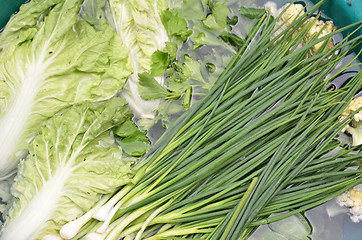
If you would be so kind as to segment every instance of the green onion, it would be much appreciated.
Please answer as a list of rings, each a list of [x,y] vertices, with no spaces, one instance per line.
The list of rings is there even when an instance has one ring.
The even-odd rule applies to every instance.
[[[150,154],[136,165],[137,172],[133,184],[125,187],[112,197],[96,214],[104,224],[99,228],[100,223],[92,230],[103,232],[103,239],[118,239],[122,237],[133,236],[139,239],[182,239],[189,238],[218,239],[242,239],[247,237],[257,226],[281,219],[318,205],[336,196],[351,187],[360,183],[361,170],[343,171],[354,164],[361,156],[343,148],[344,143],[334,141],[346,122],[338,123],[338,117],[362,84],[361,73],[348,82],[345,87],[337,91],[326,91],[328,84],[352,65],[351,61],[337,73],[328,77],[349,51],[362,37],[342,41],[329,50],[325,42],[323,49],[309,57],[310,47],[346,29],[341,29],[319,39],[315,37],[306,41],[305,36],[312,24],[302,24],[320,5],[319,3],[275,37],[276,21],[264,16],[247,40],[248,46],[244,45],[234,57],[211,91],[199,102],[188,110],[160,139]],[[287,211],[274,217],[269,216],[282,211]],[[301,48],[295,47],[300,43],[305,43]]]

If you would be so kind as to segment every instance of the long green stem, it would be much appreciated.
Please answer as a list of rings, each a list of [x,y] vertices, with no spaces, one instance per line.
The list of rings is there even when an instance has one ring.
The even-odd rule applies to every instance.
[[[258,180],[258,178],[254,178],[252,182],[250,183],[249,187],[239,203],[236,207],[235,211],[232,215],[225,229],[223,234],[220,239],[221,240],[226,240],[227,238],[227,236],[231,230],[233,226],[234,225],[238,215],[245,204],[247,199],[250,195]]]

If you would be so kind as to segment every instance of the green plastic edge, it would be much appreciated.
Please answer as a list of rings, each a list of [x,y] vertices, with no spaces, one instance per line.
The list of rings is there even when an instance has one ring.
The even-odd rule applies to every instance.
[[[343,27],[353,23],[361,22],[360,27],[362,23],[362,0],[330,0],[321,6],[321,10],[329,17],[333,19],[334,25],[339,27]],[[357,28],[357,26],[354,28],[352,28],[347,31],[343,32],[344,37],[348,35],[349,32],[351,32]],[[355,32],[353,36],[354,37],[362,35],[362,28],[360,28],[359,31]],[[360,44],[356,47],[355,52],[360,52],[362,49],[362,44]],[[319,2],[319,0],[311,0],[311,2],[315,3]],[[359,57],[359,59],[362,63],[362,53]]]
[[[12,15],[13,14],[18,11],[19,7],[24,3],[27,1],[23,0],[0,0],[0,29],[2,29],[5,25],[9,19]]]

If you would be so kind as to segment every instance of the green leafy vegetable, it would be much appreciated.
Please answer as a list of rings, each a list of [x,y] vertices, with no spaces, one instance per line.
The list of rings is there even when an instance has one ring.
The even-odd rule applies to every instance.
[[[110,98],[123,88],[127,78],[131,73],[128,51],[122,43],[121,39],[116,35],[110,27],[104,26],[104,30],[98,30],[93,26],[82,20],[76,20],[82,1],[40,1],[40,6],[46,5],[49,9],[42,11],[37,4],[38,1],[32,1],[24,5],[17,16],[12,18],[12,20],[0,36],[14,34],[14,39],[10,44],[6,43],[13,37],[6,37],[3,48],[0,54],[0,176],[5,176],[13,171],[18,161],[26,155],[27,144],[31,141],[41,123],[62,109],[76,103],[89,100],[94,102]],[[15,28],[15,25],[23,24],[22,20],[28,14],[24,11],[33,12],[31,18],[37,19],[37,24],[22,28]]]
[[[121,94],[128,102],[134,113],[137,118],[146,119],[154,119],[154,111],[160,103],[160,100],[146,101],[141,98],[138,87],[139,83],[138,74],[144,72],[149,72],[153,63],[153,59],[161,60],[165,64],[167,56],[161,52],[157,52],[154,57],[152,54],[158,50],[162,51],[165,47],[167,42],[169,41],[169,37],[161,19],[162,12],[167,9],[167,5],[166,1],[160,0],[130,1],[118,0],[109,0],[109,12],[107,12],[107,23],[113,27],[129,50],[129,56],[131,60],[133,73],[128,79],[125,89]],[[156,75],[155,80],[163,86],[164,78],[162,74],[163,64],[153,66]]]
[[[166,45],[163,51],[158,50],[153,53],[152,56],[152,60],[153,62],[151,66],[151,74],[154,76],[160,76],[164,74],[165,74],[166,69],[170,66],[172,62],[176,60],[176,57],[178,48],[176,44],[177,43],[170,42],[166,42]]]
[[[347,46],[357,44],[361,38],[347,39],[332,48],[305,59],[311,47],[323,39],[311,38],[301,47],[296,47],[305,37],[309,26],[305,24],[300,32],[299,27],[290,26],[273,39],[276,20],[265,21],[264,15],[246,41],[247,45],[243,45],[208,93],[197,103],[182,115],[165,133],[154,146],[153,152],[135,166],[138,170],[133,180],[134,185],[124,187],[92,215],[98,222],[90,228],[85,224],[86,238],[117,239],[128,236],[151,240],[196,238],[222,240],[229,239],[245,239],[257,226],[277,221],[303,211],[337,196],[353,185],[361,183],[361,169],[345,171],[348,167],[358,165],[355,161],[361,158],[361,153],[353,154],[351,149],[343,148],[344,144],[334,140],[344,125],[338,122],[338,117],[361,85],[362,79],[356,74],[340,91],[325,91],[327,84],[341,72],[352,66],[350,61],[337,75],[329,76],[349,51]],[[310,12],[317,10],[317,4]],[[332,155],[325,155],[335,149]],[[96,221],[90,220],[89,225]]]
[[[185,109],[186,109],[190,108],[191,104],[192,91],[192,87],[190,86],[186,88],[185,93],[183,99],[183,105]]]
[[[13,191],[15,198],[6,220],[6,225],[2,233],[2,239],[13,239],[26,240],[43,237],[49,234],[56,234],[65,223],[78,217],[89,209],[105,194],[114,192],[117,188],[130,182],[132,174],[130,167],[134,160],[123,156],[122,148],[116,144],[115,139],[112,135],[112,129],[125,122],[130,121],[133,116],[131,110],[126,107],[126,100],[118,98],[114,98],[101,104],[92,104],[88,102],[75,105],[68,110],[58,114],[47,121],[45,125],[40,128],[39,133],[35,138],[29,148],[30,155],[21,162]],[[126,151],[135,151],[134,146]]]
[[[164,26],[169,36],[172,36],[180,38],[182,42],[186,41],[187,37],[191,35],[192,31],[188,29],[187,21],[185,19],[178,17],[178,13],[177,10],[173,9],[166,9],[162,14],[161,19]]]
[[[163,52],[158,50],[153,53],[152,58],[153,62],[151,71],[153,76],[159,76],[164,74],[166,70],[170,63],[169,55],[167,52]]]
[[[176,92],[171,92],[167,90],[163,87],[156,81],[154,77],[153,77],[149,74],[145,72],[139,74],[139,85],[140,83],[139,89],[141,97],[146,100],[152,100],[160,98],[172,99],[176,99],[180,97],[180,93]]]
[[[195,21],[199,21],[205,19],[207,15],[207,9],[205,2],[208,2],[204,0],[183,0],[183,2],[181,6],[175,7],[179,10],[181,9],[183,10],[179,11],[178,16],[187,20]]]
[[[119,137],[122,138],[126,138],[134,136],[138,136],[140,132],[140,131],[135,123],[131,120],[128,120],[123,123],[116,129],[114,133]],[[145,139],[147,139],[146,137]]]
[[[131,120],[127,120],[119,127],[115,130],[115,135],[122,138],[122,139],[118,142],[123,149],[126,153],[132,156],[142,156],[150,149],[151,145],[148,139],[145,134],[145,132],[141,132],[135,123]]]
[[[250,8],[241,6],[240,9],[240,14],[250,19],[260,19],[266,12],[264,8]]]
[[[0,120],[0,128],[6,125],[25,102],[43,103],[25,109],[28,113],[41,115],[21,148],[23,158],[20,163],[12,192],[2,187],[11,183],[11,178],[0,184],[0,191],[4,200],[13,204],[0,208],[7,213],[1,235],[2,239],[110,239],[196,239],[235,240],[246,239],[259,225],[264,225],[250,239],[308,239],[311,229],[299,213],[328,200],[362,181],[360,169],[346,171],[361,158],[361,153],[356,154],[335,139],[343,127],[336,119],[362,84],[361,72],[357,74],[339,91],[325,91],[327,84],[339,74],[351,66],[351,62],[335,75],[329,76],[349,50],[348,46],[356,44],[361,38],[343,40],[331,49],[325,48],[309,58],[305,57],[310,48],[323,41],[305,36],[311,26],[300,21],[289,26],[276,37],[274,30],[278,20],[268,16],[257,9],[239,8],[240,1],[185,0],[176,2],[160,0],[88,0],[80,7],[81,1],[43,1],[33,0],[14,16],[0,38],[0,79],[0,113],[12,112],[6,120]],[[168,128],[145,158],[140,158],[150,150],[150,140],[137,126],[150,126],[159,120],[163,123],[152,127]],[[14,100],[16,108],[7,108],[12,96],[19,93],[22,97],[33,84],[21,84],[30,76],[35,79],[36,91],[25,101]],[[127,78],[126,88],[121,94],[125,99],[112,96],[123,87]],[[259,21],[250,21],[240,28],[245,17]],[[133,115],[127,104],[132,108],[138,122],[133,122]],[[114,28],[116,35],[107,24]],[[27,13],[32,15],[26,20]]]
[[[232,46],[234,46],[238,48],[240,48],[245,44],[245,40],[236,35],[237,34],[226,32],[222,32],[219,36],[219,38],[226,42]]]
[[[203,22],[206,28],[212,30],[218,31],[223,30],[228,26],[228,19],[229,9],[224,5],[220,3],[216,3],[212,9],[212,14],[208,15],[204,21],[203,19]]]
[[[183,95],[189,93],[186,89],[192,89],[193,94],[192,98],[200,99],[211,87],[214,81],[224,68],[237,48],[243,45],[242,36],[232,32],[231,26],[237,24],[238,16],[229,17],[227,4],[196,0],[179,2],[169,2],[168,6],[159,1],[145,1],[142,7],[137,3],[132,4],[127,1],[109,1],[113,18],[107,22],[114,27],[130,49],[130,57],[137,69],[129,79],[126,89],[121,95],[126,98],[136,115],[138,123],[147,129],[161,120],[164,126],[169,126],[167,113],[161,111],[171,110],[169,107],[159,107],[163,104],[174,105],[166,103],[167,101],[177,99],[180,94],[185,103],[179,101],[175,103],[188,108],[191,103],[191,96]],[[164,30],[169,38],[161,44],[160,40]],[[147,73],[151,76],[147,77],[143,73]],[[146,14],[143,9],[149,10]],[[185,110],[178,107],[174,109]],[[142,18],[146,20],[141,23]],[[161,98],[166,99],[165,103]],[[144,79],[139,79],[140,75]],[[148,50],[146,54],[144,49]],[[160,44],[156,44],[157,40]]]

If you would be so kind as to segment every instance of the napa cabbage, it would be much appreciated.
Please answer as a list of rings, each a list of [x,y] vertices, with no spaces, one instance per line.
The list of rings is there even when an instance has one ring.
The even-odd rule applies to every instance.
[[[228,9],[236,6],[229,6],[220,2],[213,3],[199,0],[172,1],[168,0],[144,0],[140,1],[120,0],[89,0],[84,3],[90,6],[91,12],[83,12],[83,17],[92,22],[97,21],[90,16],[96,16],[98,21],[104,21],[115,30],[129,50],[129,56],[131,60],[133,73],[129,77],[125,87],[121,94],[128,102],[136,117],[138,124],[147,129],[153,126],[160,120],[164,123],[165,115],[173,114],[169,112],[181,112],[190,107],[191,103],[191,94],[199,95],[200,90],[202,95],[212,87],[213,83],[232,56],[243,43],[242,39],[234,33],[232,28],[237,22],[236,14]],[[180,106],[177,102],[181,97],[184,102]],[[173,105],[169,107],[165,105]]]
[[[133,173],[131,166],[135,160],[126,150],[128,146],[118,144],[119,140],[114,137],[114,132],[125,133],[123,124],[129,125],[133,116],[132,111],[126,106],[127,102],[121,98],[113,98],[102,103],[93,104],[88,101],[74,105],[70,108],[55,115],[51,118],[40,128],[39,132],[30,145],[29,154],[26,159],[21,161],[13,188],[14,200],[6,218],[5,227],[2,231],[1,240],[12,239],[23,240],[40,239],[48,235],[59,235],[59,230],[62,225],[80,216],[108,194],[112,193],[121,186],[130,183]],[[133,134],[138,131],[137,135],[143,135],[138,129],[128,128]]]
[[[123,44],[121,39],[107,24],[100,27],[79,18],[83,0],[32,0],[20,8],[19,12],[12,17],[0,36],[0,180],[11,174],[20,160],[27,155],[27,146],[32,140],[40,124],[64,108],[74,104],[88,100],[94,102],[111,98],[123,88],[127,78],[132,71],[127,47]]]
[[[154,119],[154,110],[160,105],[161,99],[146,101],[140,96],[138,87],[139,79],[138,74],[146,71],[150,71],[153,62],[152,55],[156,50],[162,50],[169,39],[167,32],[162,22],[161,17],[162,12],[168,7],[166,0],[143,0],[139,1],[125,0],[109,0],[109,14],[107,14],[108,24],[113,27],[129,50],[129,56],[131,60],[133,72],[129,78],[121,95],[127,100],[136,117],[143,119]],[[160,85],[164,84],[165,75],[156,76],[156,80]]]

